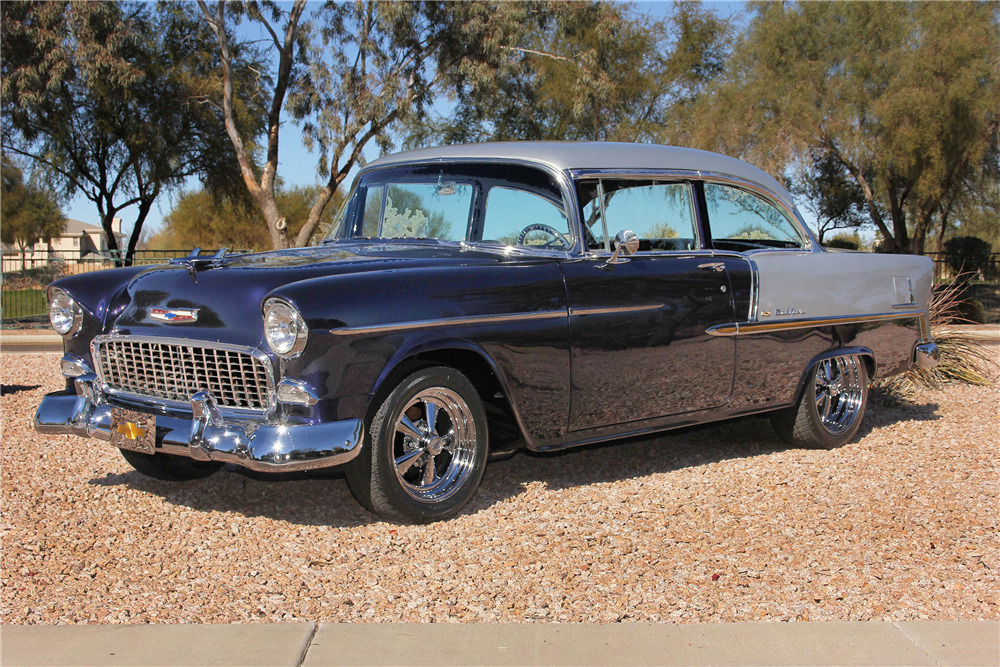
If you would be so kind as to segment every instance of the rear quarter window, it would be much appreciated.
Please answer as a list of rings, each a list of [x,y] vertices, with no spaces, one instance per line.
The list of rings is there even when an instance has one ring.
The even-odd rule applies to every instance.
[[[717,248],[736,251],[769,248],[801,248],[805,246],[805,241],[795,224],[777,207],[765,199],[749,191],[726,185],[708,183],[704,187],[705,196],[713,245]]]

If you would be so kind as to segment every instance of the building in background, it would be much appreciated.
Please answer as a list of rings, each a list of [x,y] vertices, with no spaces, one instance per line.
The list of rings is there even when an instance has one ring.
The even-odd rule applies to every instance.
[[[102,227],[73,219],[67,219],[65,229],[61,236],[40,240],[22,254],[19,247],[3,244],[3,271],[6,272],[42,266],[53,260],[61,260],[65,262],[83,261],[90,262],[110,257],[108,238]],[[122,219],[113,218],[112,229],[117,241],[117,247],[122,248],[128,237],[121,231]]]

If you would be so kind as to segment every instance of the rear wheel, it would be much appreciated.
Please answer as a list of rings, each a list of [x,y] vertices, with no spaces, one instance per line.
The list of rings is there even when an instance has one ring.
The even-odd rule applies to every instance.
[[[348,472],[348,481],[353,493],[367,509],[388,519],[413,522],[431,522],[453,516],[473,497],[482,478],[488,453],[488,439],[486,413],[476,389],[463,374],[449,367],[433,367],[416,371],[401,381],[381,405],[370,426],[370,444]]]
[[[771,422],[778,435],[788,443],[799,447],[832,449],[850,441],[858,431],[867,405],[868,381],[865,364],[860,356],[851,354],[825,359],[817,363],[810,372],[804,391],[797,406],[771,414]]]
[[[168,481],[180,481],[203,478],[212,474],[221,468],[223,464],[218,462],[204,461],[198,461],[179,456],[167,454],[159,454],[151,455],[124,449],[118,449],[126,460],[136,471],[153,478]]]

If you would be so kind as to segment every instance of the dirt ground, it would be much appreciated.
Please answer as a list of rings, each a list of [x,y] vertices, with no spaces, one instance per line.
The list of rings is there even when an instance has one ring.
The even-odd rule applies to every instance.
[[[999,463],[1000,397],[997,387],[953,386],[941,391],[923,391],[908,405],[872,405],[857,440],[835,451],[791,450],[778,442],[764,419],[753,419],[551,455],[523,455],[490,464],[478,496],[463,514],[450,521],[421,527],[388,524],[361,510],[341,477],[323,473],[264,477],[231,466],[205,480],[169,484],[142,477],[104,441],[33,433],[30,420],[43,394],[59,387],[58,354],[0,354],[3,390],[0,456],[0,620],[5,624],[240,622],[289,620],[386,622],[663,621],[682,623],[712,621],[994,619],[1000,617]]]

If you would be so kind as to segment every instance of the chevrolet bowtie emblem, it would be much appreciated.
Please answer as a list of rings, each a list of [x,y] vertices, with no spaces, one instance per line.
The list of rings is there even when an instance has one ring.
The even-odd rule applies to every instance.
[[[138,440],[146,434],[146,429],[144,429],[137,424],[132,422],[125,422],[117,426],[117,432],[123,435],[128,439],[133,440]]]
[[[151,308],[149,312],[152,319],[159,321],[168,323],[189,322],[197,321],[198,317],[199,308]]]

